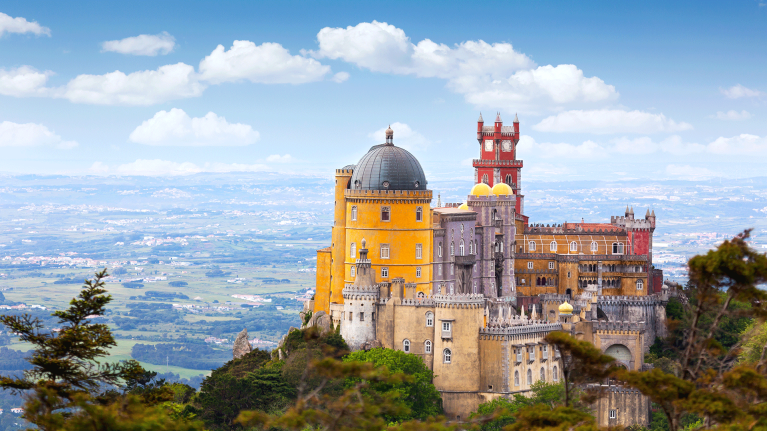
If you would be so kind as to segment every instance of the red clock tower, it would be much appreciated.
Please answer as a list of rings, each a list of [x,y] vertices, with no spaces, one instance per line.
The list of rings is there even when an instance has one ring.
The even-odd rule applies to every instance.
[[[512,126],[504,126],[499,112],[496,117],[494,125],[485,127],[481,113],[478,120],[477,131],[477,139],[480,145],[480,158],[472,160],[475,171],[475,183],[483,182],[492,187],[496,183],[504,182],[511,186],[517,198],[516,209],[517,214],[523,214],[523,200],[524,196],[520,194],[521,190],[521,170],[524,163],[520,160],[516,160],[516,147],[519,140],[519,122],[516,115]]]

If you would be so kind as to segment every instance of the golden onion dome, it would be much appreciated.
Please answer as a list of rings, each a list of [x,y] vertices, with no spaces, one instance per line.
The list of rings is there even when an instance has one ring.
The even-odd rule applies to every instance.
[[[566,301],[560,305],[559,308],[559,314],[572,314],[573,308],[573,306],[571,305]]]
[[[501,182],[499,182],[494,185],[492,189],[492,193],[497,196],[506,195],[510,196],[514,194],[514,193],[512,189],[508,184]]]
[[[458,209],[463,210],[470,210],[470,209],[466,203],[461,204],[458,208]]]
[[[479,183],[475,185],[474,185],[470,192],[470,195],[477,196],[489,196],[492,192],[490,187],[487,184],[483,183]]]

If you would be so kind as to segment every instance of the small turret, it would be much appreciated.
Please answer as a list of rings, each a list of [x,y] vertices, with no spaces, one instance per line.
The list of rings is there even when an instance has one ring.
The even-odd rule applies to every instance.
[[[495,133],[500,133],[502,128],[502,120],[500,116],[500,112],[498,112],[496,117],[494,126],[495,130],[494,129]]]
[[[481,145],[482,138],[483,126],[484,122],[481,112],[480,114],[477,126],[477,139],[480,143]]]
[[[392,131],[390,124],[385,133],[386,133],[386,145],[393,145],[393,129]]]

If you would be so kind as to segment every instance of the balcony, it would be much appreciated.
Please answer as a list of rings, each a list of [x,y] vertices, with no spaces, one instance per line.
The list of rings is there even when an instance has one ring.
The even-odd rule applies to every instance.
[[[471,266],[475,264],[476,260],[476,255],[472,254],[468,254],[470,255],[460,256],[454,256],[456,265],[460,265]]]

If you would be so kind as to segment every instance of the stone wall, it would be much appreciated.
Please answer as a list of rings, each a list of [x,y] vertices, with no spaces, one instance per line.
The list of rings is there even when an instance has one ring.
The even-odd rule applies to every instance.
[[[649,398],[641,394],[638,390],[625,388],[618,386],[602,386],[605,391],[605,396],[599,399],[592,407],[598,423],[599,427],[620,427],[621,429],[633,425],[649,426],[651,415],[651,404]],[[611,410],[615,417],[611,418]]]

